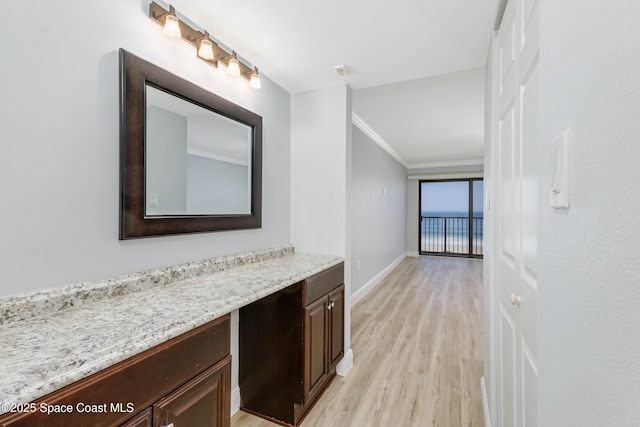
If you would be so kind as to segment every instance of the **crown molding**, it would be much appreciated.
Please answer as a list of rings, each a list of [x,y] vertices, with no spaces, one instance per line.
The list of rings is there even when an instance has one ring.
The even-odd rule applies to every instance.
[[[410,164],[406,167],[409,169],[428,168],[446,167],[469,166],[479,166],[484,165],[484,159],[478,158],[479,159],[456,160],[452,161],[434,162],[420,163]]]
[[[409,175],[407,176],[407,180],[445,180],[468,179],[474,179],[478,178],[483,179],[485,175],[482,173],[446,173],[442,174],[431,174]]]
[[[386,152],[400,163],[406,168],[408,168],[408,164],[401,155],[392,148],[389,144],[364,122],[364,120],[354,112],[352,112],[352,123],[357,127],[371,139]]]
[[[232,164],[234,164],[246,167],[248,166],[248,162],[237,159],[229,156],[225,156],[212,153],[204,150],[192,148],[187,148],[187,154],[211,159]]]

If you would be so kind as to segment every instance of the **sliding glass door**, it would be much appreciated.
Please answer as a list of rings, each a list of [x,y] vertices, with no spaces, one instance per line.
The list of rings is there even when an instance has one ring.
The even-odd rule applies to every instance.
[[[465,179],[463,180],[431,181],[420,181],[419,189],[420,225],[419,246],[421,254],[433,254],[474,257],[482,257],[483,221],[483,179]]]

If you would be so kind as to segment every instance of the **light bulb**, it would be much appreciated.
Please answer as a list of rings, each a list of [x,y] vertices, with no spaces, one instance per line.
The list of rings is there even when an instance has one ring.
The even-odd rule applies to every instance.
[[[170,11],[166,18],[164,28],[163,30],[164,34],[171,38],[177,39],[181,38],[181,34],[179,22],[178,18],[175,15],[175,10],[173,6],[170,6]]]
[[[229,60],[227,68],[227,73],[232,76],[240,76],[241,72],[240,71],[240,67],[239,62],[237,59],[235,51],[233,51],[232,56]]]
[[[257,67],[254,67],[254,71],[251,75],[249,83],[249,87],[255,89],[260,89],[261,87],[261,83]]]
[[[214,56],[213,43],[209,40],[208,36],[208,32],[205,32],[205,35],[200,44],[198,51],[198,56],[206,60],[213,60]]]

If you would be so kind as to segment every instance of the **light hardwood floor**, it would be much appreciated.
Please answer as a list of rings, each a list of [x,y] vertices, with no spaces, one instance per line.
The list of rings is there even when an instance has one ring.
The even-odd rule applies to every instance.
[[[483,420],[480,384],[482,369],[482,260],[423,256],[418,258],[407,258],[374,289],[352,309],[351,339],[354,356],[354,367],[346,377],[336,377],[302,423],[301,427],[361,427],[378,426],[409,427],[436,426],[440,427],[483,426]],[[232,417],[231,427],[271,427],[277,425],[240,411]]]

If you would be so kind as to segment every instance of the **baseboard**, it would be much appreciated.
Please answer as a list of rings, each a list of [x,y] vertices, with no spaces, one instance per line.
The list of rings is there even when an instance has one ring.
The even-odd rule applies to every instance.
[[[345,354],[341,361],[337,364],[336,369],[336,374],[345,377],[353,367],[353,352],[350,348]]]
[[[355,305],[378,284],[398,265],[405,259],[407,255],[403,253],[403,254],[390,264],[377,274],[354,293],[351,296],[351,308]]]
[[[417,251],[407,251],[406,256],[409,257],[419,257],[419,252]]]
[[[484,377],[483,375],[480,382],[482,398],[483,406],[484,417],[485,423],[485,427],[491,427],[491,423],[490,416],[488,400],[487,395],[486,386]]]
[[[237,412],[239,411],[241,402],[240,394],[240,390],[239,387],[236,387],[232,390],[231,395],[231,405],[230,403],[231,411],[231,416],[232,416]]]

